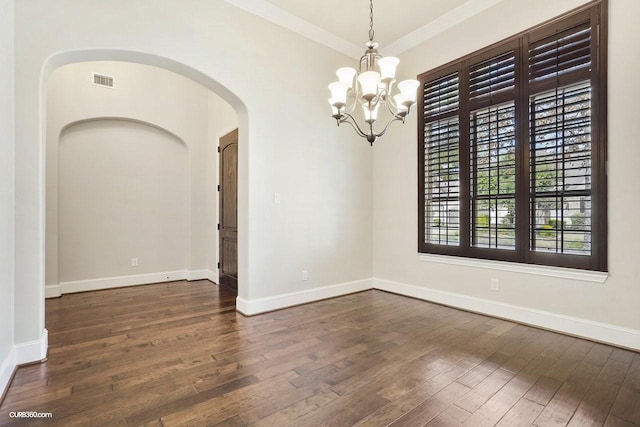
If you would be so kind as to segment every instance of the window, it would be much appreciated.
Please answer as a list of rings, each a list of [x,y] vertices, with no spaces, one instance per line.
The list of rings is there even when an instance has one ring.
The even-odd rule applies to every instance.
[[[423,93],[420,102],[422,114],[419,120],[419,252],[603,271],[607,270],[606,168],[606,1],[596,1],[585,7],[454,62],[419,76]]]

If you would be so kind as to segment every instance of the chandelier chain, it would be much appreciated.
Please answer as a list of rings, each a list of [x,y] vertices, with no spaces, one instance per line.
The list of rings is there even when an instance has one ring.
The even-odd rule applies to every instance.
[[[369,41],[372,42],[373,42],[374,37],[373,22],[373,0],[370,0],[370,22],[369,37]]]

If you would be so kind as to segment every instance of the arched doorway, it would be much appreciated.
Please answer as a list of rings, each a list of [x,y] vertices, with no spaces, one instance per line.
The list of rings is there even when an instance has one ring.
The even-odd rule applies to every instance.
[[[78,51],[61,52],[49,58],[43,66],[41,92],[41,145],[44,149],[46,142],[46,109],[47,83],[54,70],[69,64],[93,61],[121,61],[147,65],[167,70],[187,78],[199,84],[213,92],[233,107],[237,115],[241,149],[238,158],[238,262],[238,296],[248,295],[248,290],[246,284],[247,261],[248,197],[248,174],[247,170],[248,144],[248,115],[244,103],[235,95],[211,77],[185,64],[167,58],[152,54],[122,50],[87,50]],[[41,358],[46,355],[46,329],[44,329],[44,297],[39,301],[39,322],[44,332],[39,343]],[[46,216],[43,208],[40,217],[42,230],[46,230]],[[41,194],[41,207],[46,205],[46,193],[44,190]],[[45,254],[45,242],[41,240],[41,254]],[[41,176],[44,181],[46,170],[41,170]],[[46,189],[46,180],[41,187]],[[42,269],[44,273],[44,255]],[[44,282],[44,274],[40,274]],[[41,162],[41,168],[46,166]]]

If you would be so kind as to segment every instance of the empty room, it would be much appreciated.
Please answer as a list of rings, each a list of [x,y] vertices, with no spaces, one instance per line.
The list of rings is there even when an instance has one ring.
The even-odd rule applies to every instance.
[[[331,0],[314,2],[289,0],[0,0],[0,425],[125,426],[640,426],[640,210],[639,123],[635,103],[640,97],[639,1],[635,0]]]

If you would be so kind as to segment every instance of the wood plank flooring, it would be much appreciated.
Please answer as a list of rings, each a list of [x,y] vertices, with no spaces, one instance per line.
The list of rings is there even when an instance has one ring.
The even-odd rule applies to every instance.
[[[168,283],[75,294],[46,301],[46,324],[49,331],[49,359],[45,363],[19,368],[0,408],[0,425],[127,426],[353,426],[616,426],[640,426],[640,354],[555,333],[379,291],[369,291],[248,318],[235,312],[234,296],[225,289],[205,281]],[[53,419],[19,420],[8,418],[11,411],[52,412]]]

